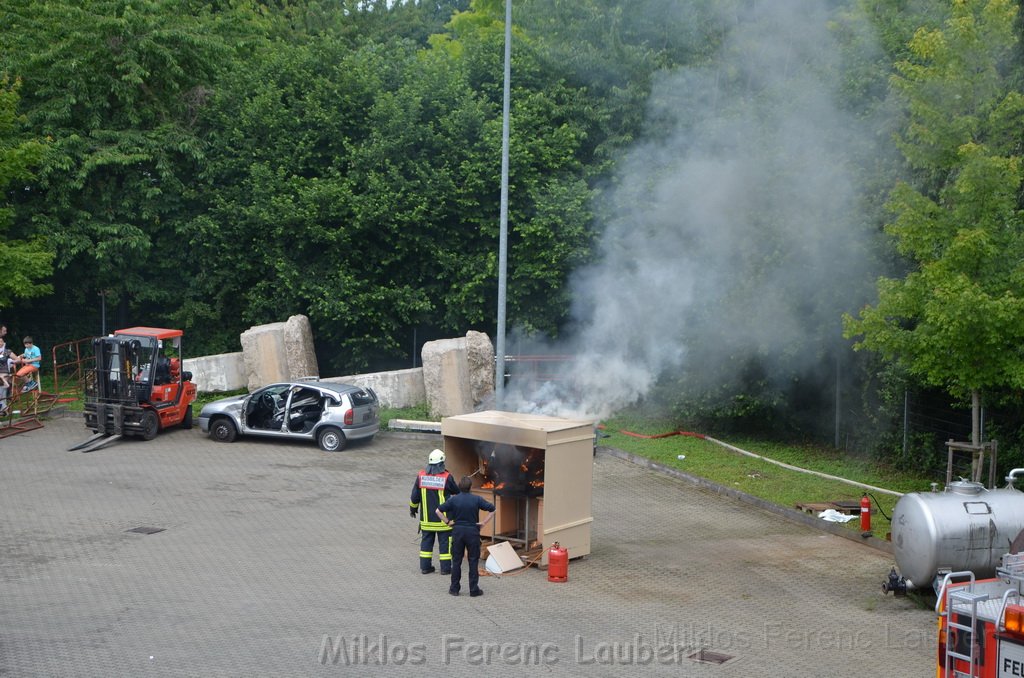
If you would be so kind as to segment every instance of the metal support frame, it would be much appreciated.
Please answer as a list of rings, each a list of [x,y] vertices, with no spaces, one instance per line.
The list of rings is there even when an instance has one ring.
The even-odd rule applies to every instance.
[[[997,479],[997,462],[998,446],[997,441],[993,440],[978,444],[958,442],[951,439],[946,443],[947,449],[947,459],[946,488],[952,483],[953,475],[954,452],[968,452],[972,454],[972,475],[971,480],[976,483],[981,481],[986,455],[988,456],[988,480],[987,487],[995,490]]]

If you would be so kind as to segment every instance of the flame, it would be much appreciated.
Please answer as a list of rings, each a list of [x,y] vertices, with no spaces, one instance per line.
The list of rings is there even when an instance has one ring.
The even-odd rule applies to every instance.
[[[529,448],[520,458],[520,465],[510,467],[502,466],[501,458],[495,459],[493,453],[490,458],[481,458],[479,471],[481,475],[477,487],[484,490],[498,490],[514,488],[518,491],[525,491],[526,488],[543,489],[544,481],[545,450],[536,448]]]

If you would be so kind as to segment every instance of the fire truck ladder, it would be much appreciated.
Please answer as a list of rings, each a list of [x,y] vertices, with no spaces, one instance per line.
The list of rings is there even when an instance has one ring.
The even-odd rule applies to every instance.
[[[945,644],[946,648],[945,666],[942,675],[951,678],[978,678],[980,669],[976,638],[978,630],[978,603],[988,600],[988,595],[974,590],[975,580],[973,571],[967,570],[947,574],[942,580],[942,586],[939,590],[939,599],[935,602],[936,611],[946,618]],[[949,582],[954,580],[969,579],[968,585],[949,592]],[[954,659],[969,663],[972,672],[955,671]],[[955,650],[965,647],[970,654],[966,654]],[[945,610],[940,609],[944,599],[946,606]],[[953,621],[954,611],[958,621]],[[957,636],[961,642],[957,643]]]
[[[937,607],[941,606],[944,596],[946,601],[945,656],[943,675],[949,678],[978,678],[980,667],[976,637],[977,630],[978,604],[989,599],[989,594],[974,591],[975,577],[973,572],[967,571],[947,573],[942,581]],[[948,590],[951,579],[969,578],[969,584],[954,590]],[[954,659],[966,661],[970,668],[969,674],[954,670]],[[966,647],[969,654],[960,653],[956,649]],[[954,621],[954,612],[958,615],[958,621]],[[961,642],[957,644],[957,635]]]

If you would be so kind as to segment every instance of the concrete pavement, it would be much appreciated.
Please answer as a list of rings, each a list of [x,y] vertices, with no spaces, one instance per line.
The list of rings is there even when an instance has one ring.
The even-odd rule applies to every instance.
[[[86,455],[65,448],[89,435],[79,418],[49,420],[44,428],[0,441],[0,676],[418,676],[440,673],[451,676],[748,676],[762,674],[784,677],[934,675],[935,614],[880,592],[892,557],[601,453],[595,457],[592,555],[570,562],[568,583],[554,584],[535,568],[514,576],[482,577],[483,598],[449,597],[446,577],[418,573],[416,524],[406,509],[413,478],[440,437],[380,434],[374,441],[328,455],[314,446],[243,440],[232,444],[215,444],[196,431],[172,430],[149,442],[132,439]],[[150,534],[130,531],[138,527],[163,530]]]

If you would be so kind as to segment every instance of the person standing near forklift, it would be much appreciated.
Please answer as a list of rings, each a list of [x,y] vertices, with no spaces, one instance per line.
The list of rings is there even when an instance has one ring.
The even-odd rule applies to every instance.
[[[0,334],[0,417],[6,415],[7,411],[7,399],[12,385],[11,378],[11,367],[14,361],[14,355],[12,351],[7,348],[2,334]],[[0,324],[0,330],[6,329]]]
[[[413,486],[410,501],[410,516],[420,518],[419,529],[421,536],[419,559],[421,573],[429,574],[435,571],[432,561],[435,538],[437,542],[441,574],[451,574],[451,527],[447,525],[445,519],[436,517],[436,508],[451,496],[459,493],[459,488],[454,479],[445,469],[445,453],[439,449],[435,449],[428,455],[428,466],[419,472]]]

